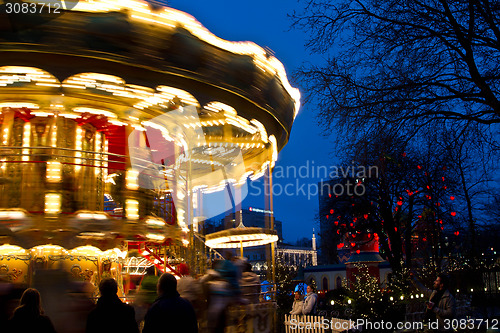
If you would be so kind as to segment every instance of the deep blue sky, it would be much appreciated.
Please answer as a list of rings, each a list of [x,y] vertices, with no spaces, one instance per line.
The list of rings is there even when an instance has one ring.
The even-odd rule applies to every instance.
[[[267,46],[274,51],[276,57],[285,65],[289,79],[291,74],[302,62],[312,60],[304,47],[306,36],[302,31],[290,30],[290,21],[286,14],[296,9],[301,9],[301,4],[293,0],[272,0],[236,1],[232,2],[221,0],[200,1],[196,0],[172,0],[167,2],[169,6],[191,14],[202,24],[213,33],[222,38],[233,41],[252,41],[263,47]],[[316,166],[321,165],[329,166],[334,163],[334,150],[332,145],[321,133],[314,116],[313,107],[305,105],[301,108],[293,126],[289,142],[280,153],[278,158],[277,167],[285,168],[292,165],[298,168],[307,164]],[[293,242],[300,237],[311,237],[313,227],[317,227],[315,223],[315,216],[318,210],[318,196],[308,198],[300,193],[290,196],[282,195],[274,197],[275,218],[283,222],[283,234],[286,241]],[[252,194],[256,193],[255,189],[249,188],[249,195],[243,202],[243,208],[253,207],[264,208],[264,201],[263,196],[258,197]],[[299,179],[299,185],[316,184],[320,179],[312,176]],[[288,183],[296,184],[296,180],[292,178],[274,178],[275,183],[283,186]],[[294,184],[293,189],[298,189]]]

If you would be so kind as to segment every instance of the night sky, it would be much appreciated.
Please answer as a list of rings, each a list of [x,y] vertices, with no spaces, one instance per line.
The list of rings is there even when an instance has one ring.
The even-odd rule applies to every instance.
[[[234,2],[219,0],[204,1],[192,0],[173,0],[167,2],[170,7],[186,12],[193,16],[211,32],[224,39],[234,41],[251,41],[261,46],[270,48],[284,65],[290,80],[293,71],[305,61],[312,61],[304,47],[306,35],[299,30],[290,29],[290,21],[287,14],[300,9],[302,4],[292,0],[279,0],[267,1],[261,0]],[[335,151],[331,141],[324,137],[316,123],[313,107],[306,105],[301,108],[293,126],[289,142],[279,154],[276,170],[284,170],[288,166],[303,167],[301,175],[305,175],[306,164],[317,166],[328,166],[335,163]],[[318,210],[318,196],[307,197],[307,184],[315,184],[321,179],[310,174],[298,180],[284,177],[274,177],[275,190],[283,189],[286,184],[291,183],[288,193],[295,193],[291,196],[283,194],[274,196],[274,206],[275,218],[283,222],[283,233],[285,241],[293,242],[302,237],[311,237],[313,227],[319,230],[314,220]],[[264,197],[255,195],[263,182],[259,181],[249,186],[249,194],[243,202],[243,208],[253,207],[264,208]],[[292,85],[299,88],[297,84],[291,81]]]

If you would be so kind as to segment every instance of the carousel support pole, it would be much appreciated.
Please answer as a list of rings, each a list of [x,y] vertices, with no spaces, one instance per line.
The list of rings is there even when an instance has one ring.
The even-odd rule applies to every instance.
[[[168,272],[167,271],[167,248],[166,244],[163,245],[164,255],[164,273]]]
[[[268,164],[269,189],[270,209],[270,229],[274,231],[274,214],[273,195],[273,191],[272,172],[270,168],[270,164]],[[272,280],[273,286],[276,282],[275,259],[275,242],[271,242],[271,262]]]
[[[269,189],[269,211],[270,229],[274,231],[274,217],[273,196],[273,192],[272,175],[271,164],[269,163],[267,167],[267,174]],[[270,243],[271,251],[271,273],[273,293],[271,295],[273,301],[276,302],[276,295],[277,289],[276,284],[275,263],[276,265],[275,258],[275,242]],[[273,326],[274,331],[278,326],[278,319],[276,311],[273,311],[273,318],[272,322]],[[269,159],[272,160],[272,157]]]
[[[243,250],[243,244],[241,239],[240,241],[240,258],[243,258],[243,253],[244,255]]]
[[[189,247],[190,251],[189,256],[189,266],[191,270],[196,271],[196,246],[194,236],[193,201],[192,182],[191,178],[192,174],[192,169],[191,156],[188,159],[188,170],[186,182],[186,186],[187,208],[187,222],[189,226]]]

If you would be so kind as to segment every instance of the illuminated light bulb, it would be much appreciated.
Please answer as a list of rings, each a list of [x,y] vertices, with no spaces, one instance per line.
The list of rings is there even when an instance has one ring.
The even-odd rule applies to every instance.
[[[47,182],[54,183],[60,182],[61,180],[61,169],[62,171],[61,163],[57,161],[48,161],[47,164],[46,172],[46,176]]]
[[[45,213],[50,214],[56,214],[60,212],[61,200],[61,195],[56,193],[47,193],[45,196],[45,207],[44,209]]]
[[[126,185],[127,189],[133,190],[137,190],[139,188],[138,179],[139,171],[132,169],[128,169],[126,175]]]
[[[125,208],[127,218],[133,220],[137,220],[139,217],[139,204],[137,200],[131,199],[127,199],[125,203],[126,205],[126,210]]]

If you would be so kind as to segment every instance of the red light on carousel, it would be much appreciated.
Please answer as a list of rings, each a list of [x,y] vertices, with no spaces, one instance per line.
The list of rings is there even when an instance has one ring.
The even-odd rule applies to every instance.
[[[419,166],[418,164],[417,167],[420,171],[421,167],[420,164]]]
[[[329,215],[326,215],[326,219],[330,218],[329,217]]]
[[[359,254],[360,254],[360,250],[356,250],[356,253]]]
[[[459,234],[459,231],[455,231],[454,234],[456,236],[460,235]]]
[[[339,248],[343,248],[344,247],[344,243],[340,243],[336,246]]]
[[[334,212],[334,210],[332,208],[330,211],[330,214],[333,214]]]
[[[397,203],[400,207],[403,203],[402,201],[398,201]]]
[[[364,219],[368,219],[368,214],[365,214],[363,215]]]
[[[456,212],[451,212],[451,214],[450,212],[451,216],[454,216],[452,217],[456,216]]]
[[[455,200],[455,197],[454,196],[450,196],[450,200]]]
[[[353,242],[351,242],[351,247],[355,247],[356,244]]]
[[[334,222],[335,226],[338,226],[339,222],[337,221]]]

